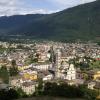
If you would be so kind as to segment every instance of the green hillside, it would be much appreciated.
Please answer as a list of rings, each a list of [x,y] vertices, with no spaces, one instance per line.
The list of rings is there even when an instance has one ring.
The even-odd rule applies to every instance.
[[[9,36],[14,35],[14,38],[16,38],[16,35],[20,35],[21,38],[25,38],[27,37],[33,39],[45,39],[59,41],[74,41],[79,39],[82,40],[100,41],[100,0],[97,0],[97,1],[90,3],[86,3],[88,4],[81,5],[68,9],[67,9],[63,11],[52,14],[44,15],[31,15],[19,16],[5,17],[1,17],[0,20],[0,33],[5,34],[3,35]]]

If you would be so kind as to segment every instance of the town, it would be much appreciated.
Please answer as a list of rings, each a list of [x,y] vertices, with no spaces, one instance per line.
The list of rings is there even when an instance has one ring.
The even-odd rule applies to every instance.
[[[38,85],[39,87],[39,83],[41,80],[44,84],[48,82],[53,83],[57,83],[58,85],[63,82],[71,86],[73,86],[86,85],[88,89],[95,90],[100,90],[100,47],[98,44],[94,43],[69,43],[51,42],[53,41],[48,42],[44,41],[46,42],[40,43],[38,42],[26,44],[22,43],[16,43],[0,42],[0,89],[9,89],[11,88],[16,90],[21,89],[26,95],[30,95],[36,92]]]

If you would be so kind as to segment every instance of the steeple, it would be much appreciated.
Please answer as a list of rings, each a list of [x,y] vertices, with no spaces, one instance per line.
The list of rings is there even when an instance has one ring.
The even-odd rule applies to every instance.
[[[57,49],[56,52],[56,77],[59,78],[60,77],[60,73],[61,61],[61,53],[60,49]]]

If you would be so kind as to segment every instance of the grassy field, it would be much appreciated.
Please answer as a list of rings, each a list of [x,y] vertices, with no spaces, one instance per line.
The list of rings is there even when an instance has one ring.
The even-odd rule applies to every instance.
[[[53,97],[34,97],[32,98],[27,98],[17,99],[20,100],[85,100],[83,99],[77,99],[79,98],[71,99],[65,98]]]

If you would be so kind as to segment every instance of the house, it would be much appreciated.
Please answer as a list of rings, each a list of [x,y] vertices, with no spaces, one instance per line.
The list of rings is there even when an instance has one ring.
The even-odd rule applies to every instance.
[[[43,81],[47,81],[53,79],[53,75],[48,75],[44,77],[43,80]]]
[[[42,71],[46,71],[50,69],[51,67],[52,69],[52,64],[50,63],[39,63],[41,64],[37,64],[33,65],[33,68],[37,68],[35,69]]]
[[[35,81],[27,80],[23,78],[18,78],[20,79],[15,78],[11,80],[10,83],[11,87],[15,89],[21,88],[23,91],[24,92],[28,95],[30,95],[34,93],[35,91],[35,89],[38,85]]]
[[[96,71],[98,72],[95,72],[93,76],[94,80],[99,79],[100,79],[100,71]]]
[[[95,85],[96,85],[96,82],[89,82],[88,84],[88,88],[93,90]]]
[[[23,82],[21,89],[28,95],[30,95],[34,93],[36,89],[36,86],[38,86],[38,84],[33,82],[25,82],[24,84]]]

